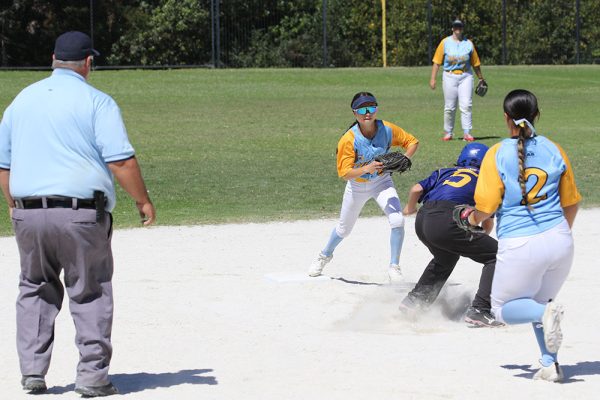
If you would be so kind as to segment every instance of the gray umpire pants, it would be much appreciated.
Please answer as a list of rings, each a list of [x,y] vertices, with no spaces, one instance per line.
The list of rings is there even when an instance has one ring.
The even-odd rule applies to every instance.
[[[112,353],[111,336],[113,313],[112,285],[113,263],[111,247],[112,217],[107,212],[103,221],[96,222],[96,211],[91,209],[52,208],[48,209],[13,209],[12,221],[20,254],[21,269],[17,307],[17,347],[22,375],[46,375],[49,367],[54,338],[54,323],[62,305],[64,289],[59,277],[64,270],[64,283],[70,300],[69,306],[76,330],[76,342],[80,355],[75,385],[96,386],[108,384],[108,371]]]

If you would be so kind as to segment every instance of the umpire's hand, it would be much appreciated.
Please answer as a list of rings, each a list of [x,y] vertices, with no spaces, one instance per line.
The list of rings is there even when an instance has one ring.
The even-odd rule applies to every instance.
[[[154,223],[155,219],[155,209],[151,201],[144,203],[136,203],[136,207],[138,208],[141,219],[141,221],[144,226],[148,226]]]
[[[136,202],[137,207],[144,226],[148,226],[154,223],[156,217],[155,213],[155,209],[150,199],[142,177],[140,168],[136,158],[133,157],[126,160],[108,163],[109,168],[120,185]]]

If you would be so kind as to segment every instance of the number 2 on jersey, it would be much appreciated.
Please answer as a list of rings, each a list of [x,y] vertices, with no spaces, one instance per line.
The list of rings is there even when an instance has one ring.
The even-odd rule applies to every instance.
[[[448,185],[453,187],[458,188],[462,187],[466,185],[472,180],[472,176],[474,177],[478,177],[478,175],[475,171],[468,169],[458,169],[447,179],[443,183],[444,185]],[[450,180],[450,179],[456,177],[461,178],[456,181]]]
[[[546,183],[548,178],[548,174],[544,170],[537,168],[525,168],[525,181],[528,181],[532,175],[535,176],[536,181],[532,188],[528,191],[527,196],[528,201],[531,206],[541,201],[547,199],[547,194],[540,196],[538,195]],[[521,205],[525,205],[524,200],[521,200]]]

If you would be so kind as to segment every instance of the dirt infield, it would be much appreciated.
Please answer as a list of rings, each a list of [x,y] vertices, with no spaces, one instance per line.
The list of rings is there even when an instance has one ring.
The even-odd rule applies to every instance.
[[[401,261],[408,283],[392,286],[386,283],[389,238],[386,218],[360,218],[352,234],[338,247],[334,259],[323,272],[334,279],[305,280],[304,273],[327,239],[335,221],[327,220],[281,223],[154,228],[115,231],[113,241],[115,260],[115,317],[113,333],[114,354],[111,366],[111,378],[122,394],[132,399],[414,399],[502,399],[595,398],[600,390],[600,346],[597,317],[600,303],[600,276],[598,262],[600,235],[600,209],[581,210],[575,225],[576,256],[573,270],[558,299],[566,307],[563,345],[559,357],[568,381],[561,385],[531,380],[539,355],[530,325],[496,329],[469,329],[460,319],[465,300],[474,294],[481,268],[471,261],[461,260],[436,307],[416,321],[403,320],[396,308],[429,261],[429,254],[413,233],[414,218],[409,218]],[[0,255],[3,277],[0,281],[0,388],[1,398],[32,398],[21,390],[15,343],[15,306],[19,268],[18,250],[13,237],[0,238]],[[47,377],[50,398],[80,398],[72,391],[78,354],[74,342],[74,330],[66,301],[57,321],[53,361]]]

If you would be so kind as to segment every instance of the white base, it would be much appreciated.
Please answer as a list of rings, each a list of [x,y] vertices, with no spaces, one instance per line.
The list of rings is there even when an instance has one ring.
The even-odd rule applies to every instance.
[[[280,283],[287,283],[310,282],[320,282],[332,280],[327,276],[322,275],[315,277],[310,277],[307,273],[293,272],[277,272],[275,273],[269,273],[264,275],[265,279],[275,282]]]

